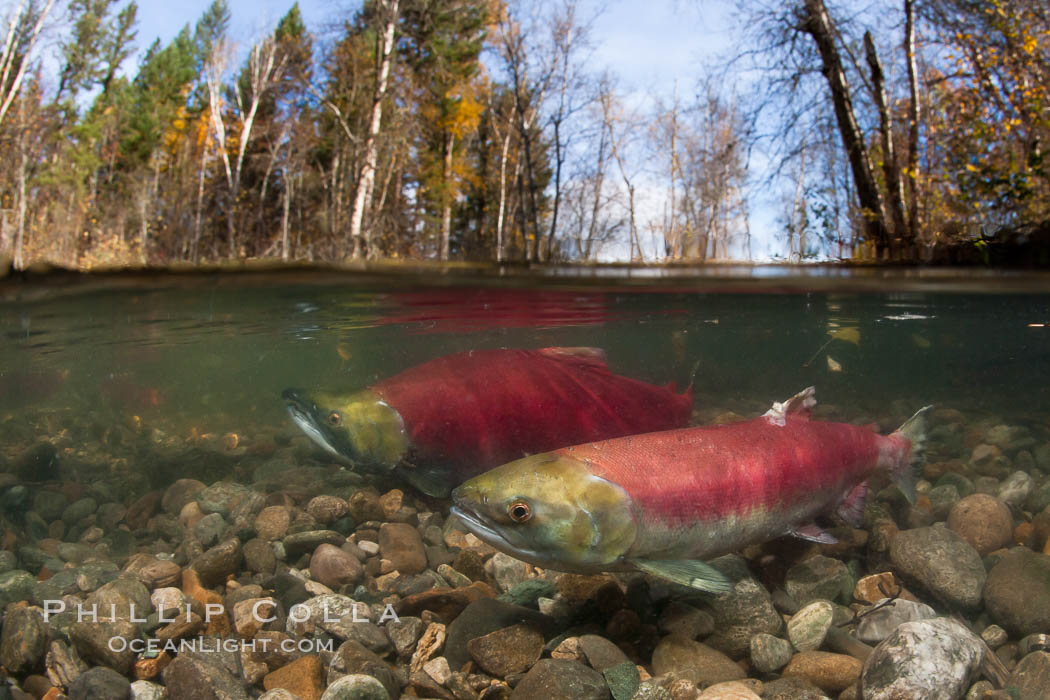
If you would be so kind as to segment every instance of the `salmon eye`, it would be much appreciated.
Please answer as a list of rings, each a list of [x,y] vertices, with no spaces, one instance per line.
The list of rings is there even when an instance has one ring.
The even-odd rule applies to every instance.
[[[524,501],[519,500],[510,504],[508,511],[509,517],[514,521],[520,523],[524,522],[530,519],[532,515],[532,510],[528,503]]]
[[[334,427],[338,427],[342,421],[341,414],[337,411],[332,411],[327,417],[328,424]]]

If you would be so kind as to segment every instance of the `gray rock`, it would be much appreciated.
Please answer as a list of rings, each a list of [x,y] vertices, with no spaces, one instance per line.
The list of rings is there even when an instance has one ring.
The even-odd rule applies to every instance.
[[[130,683],[130,700],[163,700],[165,696],[165,690],[163,686],[144,680],[138,680]]]
[[[276,688],[260,695],[258,700],[302,700],[299,696],[283,688]]]
[[[800,604],[803,605],[814,600],[837,600],[841,597],[850,593],[852,589],[849,571],[842,561],[821,555],[817,555],[795,565],[788,570],[785,581],[785,591]]]
[[[242,550],[245,568],[254,573],[272,574],[276,567],[276,559],[273,548],[270,543],[258,538],[254,538],[244,543]]]
[[[0,550],[0,575],[5,574],[15,569],[17,565],[17,558],[14,552],[7,550]]]
[[[237,506],[253,492],[248,487],[232,482],[218,482],[197,494],[196,498],[202,512],[206,514],[217,514],[224,518],[230,515]]]
[[[346,639],[356,641],[375,653],[382,656],[389,654],[393,649],[391,641],[382,628],[371,622],[350,622]],[[364,617],[366,612],[362,611],[359,616]]]
[[[614,700],[633,700],[640,686],[640,674],[636,665],[628,660],[619,664],[606,668],[602,672]]]
[[[657,622],[658,629],[665,634],[673,634],[693,639],[705,637],[714,632],[714,620],[710,613],[678,601],[672,601],[664,608]]]
[[[452,669],[459,669],[471,658],[466,645],[470,640],[519,623],[533,623],[548,635],[553,628],[553,619],[537,611],[487,598],[482,598],[468,604],[463,610],[448,626],[444,654]]]
[[[11,611],[5,615],[0,643],[0,663],[7,671],[16,675],[25,675],[41,668],[47,648],[48,638],[48,628],[40,612],[34,609],[22,608]]]
[[[807,680],[797,677],[785,677],[763,684],[762,696],[763,700],[831,700],[828,696],[816,686]]]
[[[652,656],[652,664],[654,675],[672,673],[698,684],[710,684],[743,678],[747,675],[731,658],[719,651],[705,644],[692,640],[674,636],[664,638],[656,647]]]
[[[898,574],[947,603],[969,610],[974,610],[979,607],[986,576],[985,570],[977,551],[960,536],[945,527],[928,527],[902,531],[894,539],[890,548],[891,561]]]
[[[97,502],[92,498],[83,498],[71,504],[65,508],[62,514],[62,520],[68,525],[72,525],[78,522],[85,517],[94,513],[98,507]]]
[[[330,684],[347,675],[363,675],[372,677],[379,681],[390,697],[398,697],[400,693],[400,686],[397,680],[393,669],[376,654],[356,641],[350,640],[340,646],[329,665],[326,680]]]
[[[124,676],[109,668],[97,667],[89,670],[79,676],[69,689],[69,700],[98,700],[104,698],[108,700],[124,700],[130,696],[131,690],[131,683]]]
[[[1002,558],[990,571],[984,590],[985,606],[992,619],[1012,633],[1019,637],[1034,633],[1050,631],[1050,556],[1018,548]]]
[[[943,485],[933,487],[927,495],[930,500],[933,514],[935,521],[945,521],[952,508],[961,498],[957,488],[952,484],[941,484]]]
[[[346,537],[335,530],[309,530],[288,535],[282,541],[284,547],[290,562],[295,561],[301,554],[312,552],[322,544],[330,544],[338,546],[346,541]]]
[[[858,639],[867,643],[878,643],[890,636],[901,623],[935,618],[938,614],[930,607],[921,603],[900,599],[896,599],[890,604],[872,611],[862,617],[857,625],[856,632]]]
[[[33,510],[37,512],[45,521],[49,522],[60,519],[63,513],[69,504],[68,498],[60,492],[48,490],[39,490],[35,495],[33,501]]]
[[[215,586],[225,582],[228,576],[237,572],[242,561],[242,551],[240,543],[236,538],[232,538],[212,547],[194,559],[190,567],[197,571],[202,584],[207,587]]]
[[[640,683],[639,687],[632,700],[673,700],[673,697],[668,689],[660,685],[660,679],[650,679]]]
[[[794,647],[799,651],[810,651],[818,649],[822,644],[833,622],[834,616],[834,608],[828,600],[817,600],[802,608],[787,622],[787,632],[788,638]]]
[[[1050,506],[1050,479],[1046,479],[1039,485],[1033,488],[1025,503],[1025,508],[1032,513],[1038,513]]]
[[[540,659],[517,684],[510,696],[511,700],[532,700],[536,698],[547,700],[607,700],[610,696],[610,691],[602,674],[578,662],[562,659]]]
[[[783,628],[783,620],[774,607],[769,592],[751,576],[744,561],[735,555],[728,555],[709,562],[736,583],[731,592],[717,596],[708,603],[715,625],[715,632],[705,640],[707,644],[735,658],[743,658],[749,651],[751,638],[758,633],[778,634]]]
[[[199,520],[193,529],[194,534],[205,548],[211,547],[218,542],[220,536],[227,525],[222,515],[218,513],[210,513]]]
[[[981,640],[961,624],[949,618],[936,619],[904,623],[888,638],[877,646],[865,663],[861,676],[861,696],[867,700],[896,700],[900,698],[922,698],[926,700],[957,700],[964,695],[978,669],[983,649]]]
[[[416,647],[416,644],[420,638],[426,626],[420,618],[411,616],[401,616],[398,621],[390,621],[384,627],[387,635],[390,639],[398,656],[404,658],[410,658]]]
[[[579,636],[579,646],[591,667],[600,672],[623,663],[629,662],[627,655],[614,643],[603,637],[591,634]]]
[[[995,624],[987,626],[981,633],[980,636],[990,648],[994,650],[1008,641],[1009,637],[1005,629]]]
[[[784,667],[790,660],[794,654],[794,649],[789,641],[764,633],[760,633],[751,638],[750,645],[750,655],[753,666],[761,673],[770,673]]]
[[[1035,651],[1022,658],[1013,671],[1007,685],[1017,688],[1019,692],[1016,700],[1045,700],[1050,684],[1050,653],[1043,651]]]
[[[178,479],[165,490],[161,500],[161,507],[167,514],[177,516],[182,508],[206,488],[205,484],[195,479]]]
[[[321,700],[391,700],[391,697],[382,684],[376,679],[370,676],[354,674],[341,677],[329,686],[321,696]]]
[[[998,495],[1001,500],[1008,505],[1015,508],[1021,507],[1026,501],[1034,486],[1032,478],[1029,474],[1023,471],[1015,471],[1002,482],[999,487]]]
[[[167,690],[169,700],[248,700],[248,696],[241,682],[228,670],[223,665],[210,663],[189,655],[180,654],[165,667],[162,673],[163,682]]]
[[[521,561],[501,552],[497,552],[491,559],[492,571],[493,578],[501,591],[506,592],[525,581],[528,573],[528,565]]]
[[[0,574],[0,610],[10,603],[31,599],[36,582],[35,577],[28,572],[16,569]]]
[[[98,619],[107,619],[114,617],[121,620],[143,619],[152,611],[152,603],[149,589],[136,577],[125,575],[103,585],[87,597],[82,607],[86,611],[97,609]]]
[[[141,637],[139,629],[136,625],[126,620],[118,620],[114,622],[76,622],[69,627],[69,637],[82,658],[90,663],[109,667],[123,675],[127,675],[134,665],[136,654],[130,647],[130,642]],[[110,645],[110,639],[120,639],[127,643],[126,645]]]

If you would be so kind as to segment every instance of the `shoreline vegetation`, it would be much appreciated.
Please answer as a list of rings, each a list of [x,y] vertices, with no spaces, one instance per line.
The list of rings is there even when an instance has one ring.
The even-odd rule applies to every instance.
[[[582,0],[525,3],[513,0],[371,0],[308,28],[297,3],[263,36],[233,37],[227,0],[216,0],[167,43],[140,35],[135,0],[10,0],[0,12],[0,249],[21,270],[40,262],[73,269],[214,264],[251,259],[316,262],[426,260],[536,264],[616,259],[637,264],[755,260],[1050,265],[1050,110],[1050,16],[1037,0],[886,2],[852,13],[822,0],[797,0],[777,7],[755,0],[740,3],[728,20],[741,37],[735,50],[711,58],[669,96],[632,91],[593,58],[603,37],[595,35],[593,9]]]

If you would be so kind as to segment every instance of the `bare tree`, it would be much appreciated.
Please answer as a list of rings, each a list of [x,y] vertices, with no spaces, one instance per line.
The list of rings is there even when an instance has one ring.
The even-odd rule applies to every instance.
[[[47,0],[43,8],[37,9],[33,0],[18,0],[17,6],[12,10],[7,22],[7,26],[0,52],[0,126],[20,91],[32,54],[47,18],[55,4],[55,0]]]
[[[357,182],[350,218],[350,229],[349,233],[352,243],[352,258],[360,258],[362,251],[362,222],[366,208],[371,201],[375,180],[378,152],[378,137],[380,132],[383,107],[392,58],[395,30],[398,20],[399,0],[381,0],[378,4],[383,20],[383,28],[377,52],[379,64],[377,68],[375,87],[368,130],[364,146],[364,155],[363,164]],[[372,244],[372,226],[365,233],[365,247],[370,258],[376,254]]]

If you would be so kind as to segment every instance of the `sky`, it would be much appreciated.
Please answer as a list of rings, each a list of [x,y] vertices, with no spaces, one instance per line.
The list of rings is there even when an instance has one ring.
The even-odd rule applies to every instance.
[[[658,97],[669,99],[675,89],[682,98],[691,95],[702,74],[704,61],[732,46],[727,9],[730,4],[703,0],[594,0],[579,0],[581,17],[594,17],[591,33],[593,47],[592,70],[606,67],[618,77],[618,87],[638,103]],[[212,0],[184,0],[180,3],[161,0],[139,0],[139,54],[129,60],[135,62],[143,49],[158,37],[166,43],[187,23],[193,24]],[[273,28],[290,7],[293,0],[229,0],[231,19],[229,35],[240,39],[242,51]],[[355,0],[300,0],[299,5],[308,29],[321,40],[361,5]],[[767,205],[760,204],[751,210],[752,249],[757,258],[767,257],[775,243],[761,234],[775,229],[775,212]],[[621,251],[615,248],[604,253],[620,257]]]

